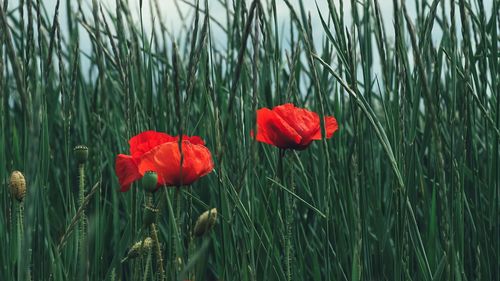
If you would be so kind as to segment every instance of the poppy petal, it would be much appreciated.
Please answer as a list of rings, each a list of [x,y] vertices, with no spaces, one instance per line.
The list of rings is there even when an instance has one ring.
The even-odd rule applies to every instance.
[[[326,132],[326,138],[330,138],[332,137],[334,132],[338,129],[338,125],[336,120],[334,117],[330,116],[326,116],[324,120],[325,124]],[[320,140],[322,137],[321,130],[318,130],[318,132],[310,138],[313,140]]]
[[[319,117],[317,113],[302,108],[298,108],[291,104],[280,105],[272,109],[281,117],[291,126],[296,130],[298,134],[302,136],[302,142],[298,145],[302,148],[306,148],[318,133],[321,139],[321,137]]]
[[[159,171],[159,169],[157,165],[156,166],[154,160],[155,154],[159,146],[156,146],[156,147],[142,155],[137,164],[138,173],[139,173],[141,178],[146,172],[151,171],[157,173],[158,179],[158,186],[164,185],[166,183],[165,182]]]
[[[190,184],[194,182],[200,178],[206,175],[212,171],[214,167],[210,151],[204,146],[198,145],[194,145],[190,143],[183,143],[182,150],[184,154],[182,183],[186,184]]]
[[[338,130],[338,124],[336,118],[335,118],[332,116],[326,116],[325,119],[325,123],[327,138],[331,138],[333,136],[334,132]]]
[[[182,151],[184,155],[182,174],[180,167],[181,154],[179,151],[179,136],[171,136],[167,134],[154,131],[145,131],[133,137],[129,140],[131,156],[121,154],[117,156],[115,169],[121,186],[121,191],[126,191],[130,189],[131,183],[139,179],[148,171],[156,172],[158,176],[158,186],[166,185],[175,186],[190,184],[213,170],[213,164],[210,152],[204,145],[203,139],[197,136],[182,136]]]
[[[257,110],[257,131],[256,140],[262,142],[276,146],[285,149],[296,145],[301,142],[302,138],[293,127],[292,127],[282,118],[274,112],[266,107],[261,109]]]
[[[120,191],[125,192],[129,190],[131,183],[141,178],[141,174],[139,173],[138,168],[133,158],[128,155],[120,154],[116,157],[115,164],[115,171],[118,177],[120,185]]]
[[[205,143],[204,141],[201,137],[197,136],[189,136],[183,135],[182,139],[183,141],[186,140],[192,143],[193,144],[201,145],[205,145]],[[178,137],[176,137],[176,141],[178,141]]]
[[[173,142],[165,143],[155,148],[152,152],[147,154],[145,158],[141,161],[141,165],[148,166],[154,166],[158,173],[163,179],[166,185],[171,186],[189,185],[197,180],[201,177],[211,172],[214,167],[210,152],[205,146],[193,144],[185,139],[182,143],[183,162],[182,171],[180,167],[181,159],[181,155],[178,143]]]
[[[139,134],[133,137],[129,140],[130,150],[131,155],[135,158],[138,158],[155,147],[161,144],[166,142],[175,141],[175,137],[169,135],[165,133],[158,132],[150,130],[151,131],[146,131]]]

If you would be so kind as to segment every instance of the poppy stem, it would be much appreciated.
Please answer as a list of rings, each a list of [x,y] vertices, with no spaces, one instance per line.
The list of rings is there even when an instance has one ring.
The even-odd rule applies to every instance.
[[[152,254],[150,248],[147,253],[146,265],[145,268],[143,276],[143,281],[147,281],[148,279],[149,272],[151,265]]]
[[[163,260],[162,256],[161,249],[158,237],[158,233],[157,228],[155,222],[154,222],[150,224],[150,235],[154,242],[154,247],[156,258],[157,264],[157,268],[159,272],[159,279],[160,281],[164,281],[165,279],[165,274],[163,266]],[[153,194],[147,191],[146,196],[146,200],[147,207],[152,208],[154,208],[153,199]]]
[[[279,150],[278,165],[277,170],[278,178],[281,184],[283,184],[284,179],[283,168],[283,160],[285,155],[285,151],[287,150],[281,149]]]
[[[176,272],[180,272],[181,267],[182,263],[182,252],[181,248],[182,242],[181,233],[181,223],[180,219],[181,215],[180,216],[181,204],[180,187],[178,186],[177,185],[175,194],[176,198],[176,219],[177,237],[176,257],[175,258],[174,263],[178,263],[176,265]]]
[[[287,278],[288,281],[292,281],[291,262],[291,247],[292,249],[291,242],[291,213],[290,202],[289,197],[287,193],[283,193],[283,195],[285,210],[284,214],[285,218],[285,233],[284,237],[285,241],[285,266]],[[286,151],[285,149],[279,149],[278,168],[278,177],[281,184],[286,187],[285,180],[283,164],[284,159]]]
[[[78,247],[80,260],[82,267],[80,275],[81,280],[87,280],[86,274],[87,270],[87,258],[86,239],[87,219],[85,214],[85,210],[82,210],[79,223],[79,240]],[[79,174],[78,178],[79,186],[79,205],[81,209],[84,204],[85,198],[85,164],[81,163],[79,165]]]
[[[189,206],[188,211],[188,217],[187,221],[188,221],[187,227],[188,225],[187,234],[187,246],[186,263],[188,264],[190,261],[191,252],[193,241],[193,236],[189,234],[194,232],[192,228],[191,230],[191,226],[193,211],[193,203],[191,189],[191,185],[190,185],[188,186],[187,187],[189,196],[189,200],[188,202]],[[193,270],[188,271],[188,276],[189,280],[192,280],[194,275]]]
[[[22,264],[21,259],[23,249],[22,244],[23,244],[24,232],[24,202],[22,201],[17,204],[16,211],[16,223],[17,239],[18,263],[18,275],[21,276],[23,272]]]

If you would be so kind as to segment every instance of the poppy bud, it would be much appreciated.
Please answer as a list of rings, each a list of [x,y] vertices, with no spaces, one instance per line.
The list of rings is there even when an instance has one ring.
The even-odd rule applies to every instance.
[[[158,209],[148,206],[146,206],[143,213],[143,224],[144,226],[148,226],[155,222],[157,218],[159,211]]]
[[[84,145],[78,145],[73,149],[75,158],[78,163],[79,164],[83,164],[87,161],[88,155],[88,147]]]
[[[212,228],[216,221],[217,217],[217,210],[218,209],[214,208],[213,209],[206,211],[200,215],[196,222],[194,229],[194,235],[198,237],[205,235]]]
[[[144,175],[141,180],[141,184],[143,188],[145,191],[152,192],[156,191],[157,187],[158,179],[158,174],[157,176],[156,172],[150,171],[146,171]]]
[[[126,257],[121,261],[123,262],[129,259],[137,258],[138,257],[146,253],[150,250],[151,250],[153,245],[153,241],[149,236],[142,241],[136,242],[129,250]]]
[[[20,202],[23,201],[24,198],[26,194],[26,184],[25,179],[23,175],[20,171],[13,171],[11,174],[9,185],[11,194]]]

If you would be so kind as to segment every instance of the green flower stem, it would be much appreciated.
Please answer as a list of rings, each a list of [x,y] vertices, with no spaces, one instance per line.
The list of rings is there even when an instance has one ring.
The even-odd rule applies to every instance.
[[[19,221],[18,219],[19,229],[20,238],[21,240],[24,235],[24,201],[19,202],[18,211]]]
[[[286,197],[287,211],[287,232],[288,238],[287,261],[289,268],[288,276],[288,280],[292,280],[293,275],[291,269],[291,265],[293,261],[294,257],[293,252],[294,250],[292,242],[292,227],[294,224],[294,218],[295,202],[296,198],[285,192]],[[295,184],[293,175],[294,175],[293,170],[290,174],[290,189],[292,193],[295,193]]]
[[[286,232],[285,240],[286,246],[285,253],[287,277],[287,280],[290,281],[292,280],[291,263],[291,258],[292,260],[291,254],[292,250],[291,239],[291,212],[289,195],[285,193],[285,206],[286,210],[285,214]]]
[[[176,268],[176,272],[179,272],[182,259],[181,260],[182,252],[181,247],[180,247],[182,239],[181,238],[181,224],[180,220],[181,214],[180,216],[181,204],[180,187],[176,187],[176,225],[177,233],[176,240],[177,238],[176,245],[178,245],[175,255],[177,255],[176,256],[174,260],[174,265]]]
[[[155,223],[151,223],[150,226],[150,235],[154,242],[154,250],[155,252],[157,265],[157,269],[159,273],[159,279],[160,281],[164,281],[165,279],[165,274],[163,266],[163,260],[158,235],[158,231]],[[153,197],[152,193],[148,192],[146,193],[147,199],[147,207],[152,208],[154,208],[153,201]]]
[[[85,250],[86,242],[86,237],[87,219],[85,214],[85,210],[82,210],[79,222],[79,233],[78,250],[80,261],[83,265],[80,277],[84,279],[81,280],[86,280],[86,248]],[[79,175],[78,179],[79,183],[79,205],[80,209],[83,206],[85,198],[85,165],[80,163],[79,168]]]
[[[80,164],[79,167],[79,208],[80,206],[81,208],[84,203],[85,193],[85,183],[84,168],[85,170],[84,164]],[[79,250],[82,251],[83,247],[83,241],[85,240],[86,232],[85,234],[86,223],[86,219],[85,212],[83,209],[80,219],[79,227],[80,231],[80,243]]]
[[[285,191],[284,195],[285,215],[284,213],[285,219],[285,228],[286,226],[285,235],[285,267],[287,279],[288,281],[292,281],[291,258],[291,253],[292,249],[291,240],[291,211],[289,195]],[[280,183],[284,186],[286,186],[284,176],[284,172],[283,163],[286,151],[287,150],[280,149],[279,153],[278,164],[278,176]]]
[[[21,259],[22,259],[22,248],[24,233],[24,202],[22,201],[15,205],[17,205],[16,215],[17,217],[16,221],[17,241],[17,252],[18,278],[23,279],[22,273],[23,271]]]
[[[186,263],[189,264],[192,251],[194,250],[193,247],[193,237],[192,232],[193,234],[193,228],[191,224],[193,220],[192,215],[193,217],[193,199],[191,186],[188,186],[189,198],[188,205],[189,203],[188,214],[188,231],[187,252]],[[193,273],[194,268],[193,266],[193,270],[188,271],[188,280],[193,280],[194,272]]]
[[[140,261],[138,259],[134,259],[133,261],[132,259],[132,280],[139,280],[139,265]]]
[[[148,250],[146,262],[145,268],[143,276],[143,281],[147,281],[148,280],[149,270],[151,266],[151,261],[152,257],[151,250]]]

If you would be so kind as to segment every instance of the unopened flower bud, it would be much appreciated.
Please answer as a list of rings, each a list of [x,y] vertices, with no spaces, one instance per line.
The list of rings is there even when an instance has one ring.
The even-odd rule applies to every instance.
[[[127,261],[125,260],[136,258],[142,255],[147,253],[148,251],[152,249],[153,243],[153,241],[149,236],[142,241],[136,242],[129,250],[125,259],[122,260],[122,262]]]
[[[193,234],[198,237],[205,235],[212,228],[216,221],[217,217],[217,210],[218,209],[214,208],[213,209],[206,211],[200,215],[196,222],[194,229]]]
[[[24,198],[26,194],[26,183],[25,179],[23,175],[20,171],[13,171],[11,174],[9,184],[10,190],[13,197],[17,199],[20,203]]]
[[[88,155],[88,147],[84,145],[76,145],[74,149],[74,155],[76,160],[78,164],[83,164],[87,161]]]
[[[148,192],[152,192],[156,191],[157,187],[158,180],[158,176],[156,172],[150,171],[146,171],[144,175],[141,180],[141,184],[144,190]]]

